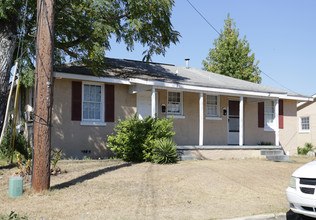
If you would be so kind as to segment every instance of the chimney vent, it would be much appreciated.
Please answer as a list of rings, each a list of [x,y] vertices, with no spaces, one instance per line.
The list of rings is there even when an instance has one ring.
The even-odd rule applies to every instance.
[[[189,69],[189,62],[190,58],[186,58],[185,60],[186,64],[186,68]]]

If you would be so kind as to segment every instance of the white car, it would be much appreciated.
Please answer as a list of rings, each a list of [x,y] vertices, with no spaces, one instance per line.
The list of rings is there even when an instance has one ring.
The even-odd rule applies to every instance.
[[[311,217],[316,218],[316,189],[315,191],[316,185],[316,160],[311,162],[304,165],[296,170],[292,175],[290,181],[289,186],[286,190],[286,194],[291,210],[296,213]]]

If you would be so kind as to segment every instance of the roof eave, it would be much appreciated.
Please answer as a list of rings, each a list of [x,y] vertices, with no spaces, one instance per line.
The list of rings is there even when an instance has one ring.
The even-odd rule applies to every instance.
[[[154,80],[148,80],[136,78],[121,79],[117,78],[105,77],[100,77],[88,75],[74,74],[70,73],[58,72],[54,72],[54,77],[57,79],[65,78],[66,79],[71,79],[87,81],[92,81],[110,83],[123,84],[127,85],[138,84],[153,86],[158,88],[162,88],[177,89],[184,91],[188,91],[212,93],[229,95],[234,96],[257,97],[261,98],[274,99],[285,99],[301,101],[312,101],[314,98],[310,97],[290,96],[285,93],[261,92],[251,91],[232,89],[222,88],[208,87],[196,85],[190,85],[178,83],[170,82],[165,82]]]

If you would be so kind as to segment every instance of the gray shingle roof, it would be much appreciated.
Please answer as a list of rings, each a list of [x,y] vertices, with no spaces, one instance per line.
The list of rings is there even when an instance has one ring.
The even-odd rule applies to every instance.
[[[298,97],[311,98],[311,97],[288,91],[242,80],[194,68],[188,68],[184,67],[158,63],[146,63],[139,61],[120,59],[107,58],[108,66],[105,67],[103,72],[98,74],[98,76],[103,77],[119,78],[122,79],[135,78],[147,80],[153,80],[157,81],[177,83],[181,84],[215,88],[226,89],[254,92],[275,93]],[[56,67],[54,71],[68,73],[90,75],[95,75],[84,66],[73,63],[62,66]]]

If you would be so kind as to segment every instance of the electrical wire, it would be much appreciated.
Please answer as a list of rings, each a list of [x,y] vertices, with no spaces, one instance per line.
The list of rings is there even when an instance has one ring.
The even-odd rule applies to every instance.
[[[212,29],[220,35],[220,34],[214,26],[200,13],[192,3],[188,0],[187,1],[194,10],[201,16]]]
[[[272,77],[265,73],[266,72],[261,71],[261,73],[262,73],[266,76],[271,80],[277,84],[285,89],[294,93],[296,93],[296,92],[283,85],[276,80],[272,78]]]
[[[187,1],[190,5],[203,19],[210,27],[220,35],[221,35],[213,25],[203,16],[201,12],[199,12],[195,6],[188,0]],[[292,90],[283,85],[276,80],[272,78],[272,77],[265,73],[266,72],[261,71],[263,74],[276,83],[285,89],[292,92],[297,93]]]

